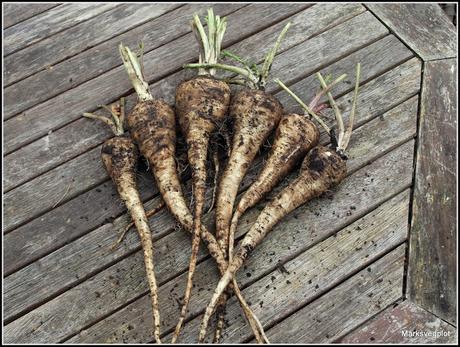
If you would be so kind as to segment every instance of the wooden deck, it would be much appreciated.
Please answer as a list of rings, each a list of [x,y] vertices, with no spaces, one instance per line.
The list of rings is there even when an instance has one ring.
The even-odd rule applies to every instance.
[[[272,343],[381,342],[456,342],[456,322],[456,82],[457,32],[437,5],[357,4],[214,4],[215,13],[229,17],[224,47],[260,62],[286,21],[293,22],[276,58],[272,72],[306,100],[313,96],[318,85],[314,73],[348,74],[350,80],[334,89],[340,107],[348,114],[351,104],[355,63],[362,62],[362,81],[356,124],[350,144],[347,179],[329,194],[301,207],[280,223],[255,251],[238,275],[244,294],[261,321]],[[188,23],[193,12],[204,14],[208,4],[11,4],[4,5],[4,138],[3,143],[4,343],[152,343],[151,314],[140,246],[136,232],[130,232],[117,250],[109,249],[130,219],[100,161],[101,143],[112,135],[104,125],[82,118],[82,114],[126,96],[129,111],[136,99],[118,55],[118,42],[133,46],[143,39],[145,46],[144,68],[153,94],[171,103],[177,83],[192,74],[181,69],[182,64],[196,61],[197,47]],[[154,239],[157,278],[159,282],[163,333],[170,335],[178,317],[190,252],[190,236],[178,228],[169,213],[164,209],[150,219]],[[203,248],[200,254],[189,313],[180,342],[195,342],[201,316],[219,277],[214,261]],[[250,342],[254,339],[233,297],[228,304],[223,342]],[[161,202],[150,172],[139,172],[139,183],[147,210]],[[449,332],[449,336],[425,338],[401,336],[401,329]],[[279,98],[287,111],[301,111],[289,97],[272,83],[267,88]],[[257,216],[262,203],[242,217],[238,238],[242,237]],[[240,189],[246,189],[262,165],[262,156],[256,162]],[[190,191],[189,175],[184,176],[186,191]],[[210,226],[214,216],[205,216]]]

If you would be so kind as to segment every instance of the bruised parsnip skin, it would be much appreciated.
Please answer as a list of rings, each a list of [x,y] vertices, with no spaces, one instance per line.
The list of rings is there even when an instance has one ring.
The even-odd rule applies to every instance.
[[[154,317],[154,333],[157,343],[160,343],[160,321],[157,283],[154,274],[153,249],[153,244],[146,214],[137,187],[135,173],[139,155],[136,145],[130,138],[122,136],[118,136],[108,140],[103,144],[101,152],[101,157],[107,172],[115,184],[120,197],[126,206],[138,231],[144,255],[144,260],[148,282],[151,293],[152,308]]]
[[[291,212],[308,201],[320,195],[343,180],[346,175],[346,162],[333,150],[329,148],[321,146],[317,146],[311,150],[302,163],[301,169],[297,178],[293,181],[272,200],[266,205],[249,231],[244,237],[235,254],[227,270],[219,282],[211,300],[206,310],[201,324],[199,340],[202,341],[205,336],[207,326],[210,318],[220,297],[235,274],[241,267],[248,256],[252,251],[274,227],[278,222]]]
[[[233,120],[234,124],[234,131],[231,154],[226,167],[223,173],[219,186],[216,202],[216,237],[225,255],[228,248],[228,240],[230,223],[233,213],[233,209],[239,186],[246,173],[262,145],[279,122],[283,113],[283,108],[280,102],[273,96],[261,90],[246,89],[237,93],[233,99],[230,108],[230,116]]]

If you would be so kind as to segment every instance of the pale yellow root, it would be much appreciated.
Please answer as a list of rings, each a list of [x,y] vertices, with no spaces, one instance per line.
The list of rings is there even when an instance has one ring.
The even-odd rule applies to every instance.
[[[111,247],[113,251],[123,240],[126,235],[126,234],[135,223],[132,220],[125,228],[120,234],[118,238],[115,242]],[[164,201],[162,200],[158,205],[149,211],[146,212],[146,217],[149,218],[154,215],[162,209],[165,205]]]
[[[199,343],[203,343],[206,336],[207,329],[209,322],[210,318],[212,315],[220,297],[225,290],[227,286],[233,278],[233,273],[228,268],[227,271],[223,274],[221,278],[210,302],[207,307],[201,323],[198,340]]]
[[[121,184],[118,188],[119,195],[125,203],[131,214],[131,215],[139,234],[144,256],[144,260],[147,278],[150,290],[151,302],[154,321],[153,332],[156,342],[161,343],[160,334],[160,318],[158,296],[158,288],[154,272],[153,247],[152,237],[150,229],[149,230],[148,220],[138,192],[135,187],[133,177],[132,182],[126,181],[131,184],[127,184],[123,185],[124,180],[120,180]]]

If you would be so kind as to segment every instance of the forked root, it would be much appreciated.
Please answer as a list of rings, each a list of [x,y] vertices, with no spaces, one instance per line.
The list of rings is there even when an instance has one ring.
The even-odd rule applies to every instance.
[[[270,343],[265,333],[263,326],[258,318],[253,312],[247,303],[244,299],[241,293],[235,278],[233,278],[232,281],[235,294],[238,298],[240,302],[246,318],[251,327],[252,331],[254,332],[256,341],[261,344],[264,343],[268,344]]]

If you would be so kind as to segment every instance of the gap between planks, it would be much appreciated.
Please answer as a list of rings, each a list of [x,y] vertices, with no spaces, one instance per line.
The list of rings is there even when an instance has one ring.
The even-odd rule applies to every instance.
[[[392,248],[368,265],[356,270],[340,283],[297,309],[291,314],[266,327],[266,333],[271,342],[310,343],[314,342],[321,343],[332,343],[339,336],[347,333],[374,315],[382,311],[382,305],[390,305],[401,298],[402,290],[404,254],[406,246],[406,240]],[[325,320],[329,324],[322,324]]]
[[[25,9],[21,9],[21,13],[15,13],[12,7],[17,6],[14,2],[9,4],[5,4],[2,8],[3,12],[3,23],[4,29],[8,28],[23,22],[28,19],[32,18],[34,16],[38,15],[58,6],[62,5],[62,3],[50,4],[33,4],[34,10],[31,9],[31,6]],[[11,21],[6,17],[10,16],[10,17],[14,14],[15,18]],[[5,8],[9,5],[10,9]],[[13,12],[7,12],[11,10]],[[14,20],[18,20],[15,23]],[[18,8],[22,6],[19,5]]]
[[[383,118],[382,114],[388,111],[387,109],[392,107],[397,109],[398,105],[407,101],[403,99],[402,101],[395,103],[389,105],[384,107],[377,112],[373,111],[373,117],[379,116],[380,114],[382,119]],[[303,83],[298,83],[298,88],[303,90],[304,92],[304,85],[308,90],[308,88],[312,89],[312,93],[314,89],[314,88],[311,87],[311,83],[307,80],[302,82]],[[351,98],[352,93],[348,93],[347,98],[343,98],[346,100],[339,100],[339,104],[346,105],[348,100]],[[11,258],[7,253],[7,259],[17,259],[17,255],[12,254],[13,258]],[[42,244],[43,242],[44,241],[37,240],[32,242],[34,243],[32,244]],[[22,242],[21,239],[17,239],[19,240],[17,241],[12,242],[13,246],[15,244],[19,244]],[[356,125],[357,127],[364,123],[362,122],[364,121],[358,121]],[[39,237],[42,233],[38,235],[35,233],[30,236],[37,237]],[[27,257],[27,254],[23,254],[20,258],[23,259]],[[350,63],[350,69],[354,68],[353,67],[353,63],[351,61]],[[33,226],[33,230],[37,231],[37,226]],[[7,247],[7,250],[11,251],[11,247]],[[322,138],[326,139],[328,138],[323,135]],[[400,82],[396,82],[395,84],[400,85]],[[366,93],[366,88],[363,88],[364,92]],[[342,69],[337,67],[338,70],[342,70],[343,71]],[[6,242],[7,244],[11,244],[11,242]],[[9,236],[6,236],[8,241]],[[373,83],[377,85],[380,83]],[[113,191],[112,195],[116,193],[114,192]],[[373,95],[376,92],[372,92]],[[284,95],[283,98],[287,98]],[[58,242],[57,238],[55,242]],[[395,76],[398,75],[396,72]],[[8,261],[5,262],[8,264]],[[370,103],[373,104],[373,102]]]
[[[408,193],[407,189],[363,216],[358,220],[326,238],[304,251],[289,259],[282,258],[283,272],[278,267],[260,277],[249,286],[243,289],[244,296],[248,299],[257,316],[261,319],[265,327],[269,329],[287,316],[298,310],[298,305],[310,304],[339,284],[344,282],[358,271],[386,254],[397,245],[401,245],[407,235],[407,226],[402,222],[407,212],[407,203]],[[247,329],[246,322],[239,312],[239,307],[233,297],[228,305],[229,326],[224,334],[222,342],[241,341],[246,341],[252,337],[252,333]],[[200,319],[201,312],[189,321],[193,328],[184,326],[185,342],[192,342],[188,339],[191,330],[196,335],[197,325]],[[388,209],[393,210],[393,216],[388,218],[384,223],[392,224],[385,227],[378,223],[375,218],[370,217],[384,213]],[[384,240],[382,247],[382,239],[362,238],[367,232],[379,234],[379,229]],[[348,262],[341,258],[348,248],[347,244],[355,246],[350,246],[350,257],[355,259]],[[268,307],[259,304],[261,299],[269,303]],[[392,233],[385,235],[384,230],[393,229]],[[354,236],[356,228],[360,228],[359,235]],[[321,267],[325,269],[326,273],[320,273]],[[307,284],[306,278],[310,278]]]
[[[74,197],[77,192],[74,192],[74,194],[70,196],[70,195],[68,196],[67,201],[71,199],[73,197]],[[8,227],[5,229],[10,230],[11,230],[11,227],[6,226]],[[34,216],[30,217],[28,218],[34,218]],[[16,189],[15,192],[18,192]],[[25,222],[20,223],[22,224]],[[106,177],[106,175],[103,176]],[[65,202],[64,200],[63,202]],[[17,227],[17,224],[16,225]]]
[[[456,326],[457,293],[456,288],[457,277],[456,246],[457,233],[456,222],[456,147],[457,115],[457,92],[456,87],[457,65],[456,58],[449,61],[424,62],[424,75],[421,93],[421,100],[416,168],[414,179],[413,212],[411,223],[411,232],[407,286],[408,297],[422,308],[440,317]]]
[[[99,5],[109,7],[109,9],[100,13],[96,16],[87,19],[69,28],[57,32],[7,56],[5,60],[6,80],[6,87],[9,87],[50,67],[74,56],[71,52],[77,49],[78,54],[92,47],[90,39],[94,39],[93,46],[102,43],[112,38],[115,31],[107,31],[116,27],[108,20],[115,20],[117,16],[120,17],[119,22],[121,26],[119,34],[126,31],[122,27],[126,24],[121,21],[128,19],[131,16],[135,16],[140,10],[140,6],[149,7],[155,17],[150,17],[150,21],[183,5],[168,3],[161,3],[155,8],[151,4],[133,5],[112,3]],[[42,50],[49,51],[53,51],[53,55],[47,56],[42,54]],[[92,32],[88,31],[88,27],[94,27],[98,32]],[[76,41],[81,36],[87,40]],[[106,19],[109,28],[103,26]],[[141,18],[141,24],[148,20]],[[63,46],[60,42],[65,42],[68,44]],[[30,60],[29,66],[23,67]],[[133,24],[130,25],[135,25],[135,19],[132,18]],[[72,4],[68,6],[77,6],[77,4]],[[11,115],[7,112],[8,119]],[[96,38],[94,34],[100,34]],[[131,8],[132,13],[128,13]],[[123,14],[123,10],[128,12]],[[76,46],[78,42],[80,46]]]
[[[408,344],[420,343],[424,344],[429,343],[442,344],[451,343],[455,343],[457,338],[457,329],[409,300],[405,300],[397,305],[389,307],[338,341],[340,343],[385,343],[389,344],[394,343],[410,343]],[[425,336],[409,335],[403,336],[404,330],[406,333],[415,331],[422,332],[445,332],[446,334],[437,335],[433,334]]]
[[[392,154],[391,153],[386,156],[390,155],[391,158]],[[397,150],[396,152],[398,152]],[[393,152],[392,151],[392,153],[393,153]],[[381,160],[380,161],[381,163]],[[185,235],[184,234],[184,236],[185,236]],[[62,269],[61,270],[62,272]]]
[[[447,18],[438,4],[421,4],[417,3],[407,4],[374,4],[370,3],[365,5],[369,10],[377,18],[397,36],[419,56],[425,61],[429,61],[442,58],[457,58],[457,31],[455,27]]]
[[[385,168],[381,168],[381,174],[384,174],[384,176],[388,173],[401,177],[401,174],[397,172],[400,170],[404,171],[407,169],[405,164],[403,169],[402,165],[397,166],[390,170],[390,167],[393,167],[394,163],[394,159],[389,160],[389,158],[397,158],[394,156],[397,156],[397,152],[401,154],[401,148],[399,151],[395,151],[391,153],[384,158],[382,158],[375,163],[377,166],[382,164],[386,167]],[[346,198],[346,191],[356,184],[354,181],[351,181],[347,183],[343,183],[342,188],[346,190],[344,192],[340,194],[336,194],[336,202],[338,198],[340,200],[339,201],[335,203],[340,205],[338,206],[341,206],[340,199],[342,199]],[[363,179],[369,183],[371,182],[371,178],[365,178],[366,176],[366,172],[372,168],[371,167],[365,168],[364,168],[359,177],[353,174],[354,180],[358,180],[360,181]],[[379,196],[381,200],[383,198],[382,193],[384,196],[388,195],[380,190],[377,192],[379,193],[375,192],[371,194],[377,194],[376,197]],[[362,203],[364,208],[368,208],[370,204],[367,202],[362,201],[359,203]],[[374,186],[374,187],[381,186],[380,179],[377,181],[373,182]],[[295,218],[290,218],[291,222],[292,225],[292,221],[293,222],[298,224],[300,222],[303,226],[303,222],[299,221],[297,223]],[[387,186],[386,189],[391,190],[398,189],[393,185],[391,186]],[[407,188],[407,184],[409,184],[410,180],[409,180],[404,184],[404,188],[402,185],[401,189]],[[311,206],[309,207],[304,207],[302,210],[310,209],[311,211]],[[376,200],[374,204],[378,204],[381,202],[377,201]],[[253,213],[258,211],[253,211],[252,215],[255,217],[255,213]],[[257,266],[257,270],[259,271],[261,266]],[[279,233],[274,233],[273,236],[279,235]],[[313,210],[318,210],[316,206],[316,209],[313,205]],[[374,195],[370,195],[368,199],[374,199],[370,197]],[[286,249],[285,252],[293,252]],[[83,287],[79,292],[83,293]],[[184,258],[184,262],[185,262],[189,259]],[[405,150],[406,149],[410,147],[404,146]],[[363,193],[359,195],[361,196],[363,194],[369,194],[367,193]],[[382,176],[383,181],[386,180]],[[297,246],[297,247],[301,246],[302,243]],[[319,236],[314,236],[315,239]],[[398,182],[402,184],[401,180]],[[345,211],[344,210],[343,215],[345,215]],[[310,217],[303,217],[306,218],[312,218]],[[327,202],[328,205],[331,202]],[[93,290],[97,290],[95,287]],[[252,259],[255,260],[254,256]],[[53,307],[49,305],[48,305],[46,306]],[[115,275],[115,270],[113,270]],[[345,187],[349,187],[350,188],[345,188]],[[375,175],[374,177],[377,179]],[[329,233],[332,231],[328,231]],[[260,257],[260,253],[256,253],[259,254]],[[141,259],[137,260],[141,261]],[[88,284],[87,282],[86,287]],[[286,225],[283,226],[286,227]]]
[[[5,119],[11,119],[29,110],[38,104],[43,103],[70,89],[75,88],[83,83],[108,71],[115,66],[121,66],[118,55],[108,56],[107,51],[111,49],[116,53],[118,43],[123,42],[128,45],[135,42],[141,35],[145,44],[143,53],[147,53],[181,37],[191,31],[180,21],[186,12],[191,16],[192,11],[202,14],[205,5],[183,5],[147,20],[139,19],[132,24],[132,18],[129,22],[132,26],[121,32],[114,32],[112,36],[94,46],[90,46],[59,62],[54,64],[52,70],[41,70],[34,74],[11,85],[5,89],[5,100],[7,105],[11,100],[15,103],[5,110]],[[154,40],[148,37],[162,29],[167,23],[173,23],[174,27],[163,35],[159,37],[156,34]],[[227,15],[246,6],[227,5],[215,6],[219,12],[222,8],[230,7],[223,13]],[[80,73],[79,66],[86,66],[91,69],[84,74]],[[44,90],[39,90],[40,94],[35,92],[39,86],[45,86]],[[29,99],[23,100],[25,95],[34,93]],[[17,104],[19,98],[21,105]],[[187,28],[185,33],[183,28]],[[70,83],[64,83],[70,80]]]
[[[82,24],[119,7],[122,4],[81,4],[76,3],[72,4],[65,4],[28,19],[24,22],[18,25],[5,30],[4,35],[4,59],[25,49],[33,45],[38,44],[42,41],[53,37],[53,36]],[[52,21],[56,21],[57,12],[62,12],[58,14],[63,17],[62,22],[57,25]],[[12,85],[9,80],[5,86]],[[44,18],[50,17],[48,23]],[[8,75],[4,78],[8,81]],[[45,36],[41,36],[42,32]]]
[[[48,111],[44,113],[40,114],[40,109],[46,108],[47,109],[51,106],[47,103],[38,105],[30,111],[34,114],[36,119],[41,119],[41,126],[43,126],[43,117],[47,117],[46,122],[47,122],[46,129],[38,131],[37,129],[23,129],[28,133],[26,138],[23,137],[27,134],[17,134],[17,130],[13,129],[18,129],[24,120],[11,122],[6,122],[5,126],[9,129],[11,134],[14,133],[14,136],[10,140],[6,139],[6,152],[10,153],[12,148],[16,148],[24,144],[24,140],[29,144],[36,140],[37,136],[41,138],[46,135],[47,130],[52,130],[54,131],[59,128],[60,130],[65,124],[70,124],[69,121],[73,121],[76,119],[82,118],[81,113],[88,110],[94,110],[97,108],[93,105],[104,103],[107,103],[116,101],[120,95],[127,95],[132,89],[125,77],[123,70],[121,65],[120,68],[113,69],[100,76],[99,80],[97,79],[93,79],[81,85],[80,89],[87,90],[85,89],[91,90],[96,87],[92,86],[96,83],[103,84],[105,87],[107,78],[105,75],[109,74],[108,78],[109,77],[115,74],[120,76],[120,81],[123,81],[123,87],[119,89],[117,98],[107,95],[108,91],[101,90],[101,92],[104,96],[102,99],[100,98],[91,103],[88,102],[84,105],[82,110],[80,110],[64,121],[59,121],[53,117],[50,116]],[[277,31],[280,26],[278,22],[273,25],[269,26],[265,26],[263,29],[251,34],[251,36],[257,36],[253,39],[256,39],[258,35],[260,39],[253,43],[254,44],[261,42],[265,39],[266,40],[272,40],[272,36],[266,37],[265,33],[270,33],[274,36],[278,33],[273,31],[276,29]],[[173,69],[169,68],[170,71],[154,72],[159,70],[152,67],[154,74],[151,76],[147,76],[147,80],[149,80],[149,83],[155,83],[168,76],[172,74],[176,73],[181,70],[178,63]],[[192,58],[190,53],[187,51],[190,51],[190,47],[193,43],[193,40],[188,40],[187,43],[184,37],[178,44],[186,45],[188,47],[182,47],[181,51],[184,56],[185,57],[180,59],[180,65],[187,62],[192,62]],[[224,46],[229,45],[238,45],[236,39],[229,40],[229,37],[234,34],[230,31],[225,39],[226,43]],[[280,52],[284,50],[286,45],[292,45],[292,34],[291,36],[291,40],[283,42]],[[161,55],[166,55],[173,49],[168,46],[163,48]],[[51,99],[49,103],[53,106],[53,102],[58,108],[60,104],[55,104],[58,97]],[[305,41],[305,34],[304,32],[302,38],[298,37],[295,39]],[[156,56],[153,57],[154,64],[158,64],[161,62],[155,62],[159,58]],[[256,49],[260,51],[261,49],[260,45],[251,48]],[[60,97],[65,99],[68,93],[64,93]],[[241,17],[248,16],[248,13],[243,13]],[[247,49],[247,52],[252,54],[254,53]],[[286,23],[286,16],[282,20]],[[355,13],[351,13],[348,17],[344,16],[347,18]],[[72,93],[77,94],[76,89]],[[173,58],[178,60],[177,55]],[[152,69],[146,69],[146,71],[150,71]],[[146,56],[146,63],[148,58],[150,58]],[[77,92],[81,94],[82,90]],[[158,56],[159,52],[155,51]],[[105,77],[104,81],[101,77]],[[155,86],[151,86],[152,90]],[[306,14],[311,13],[307,11]],[[303,24],[306,25],[312,25],[310,24]],[[294,13],[294,17],[297,17]],[[302,23],[298,23],[299,26]],[[299,33],[296,34],[299,36]],[[257,55],[261,55],[260,53]]]

